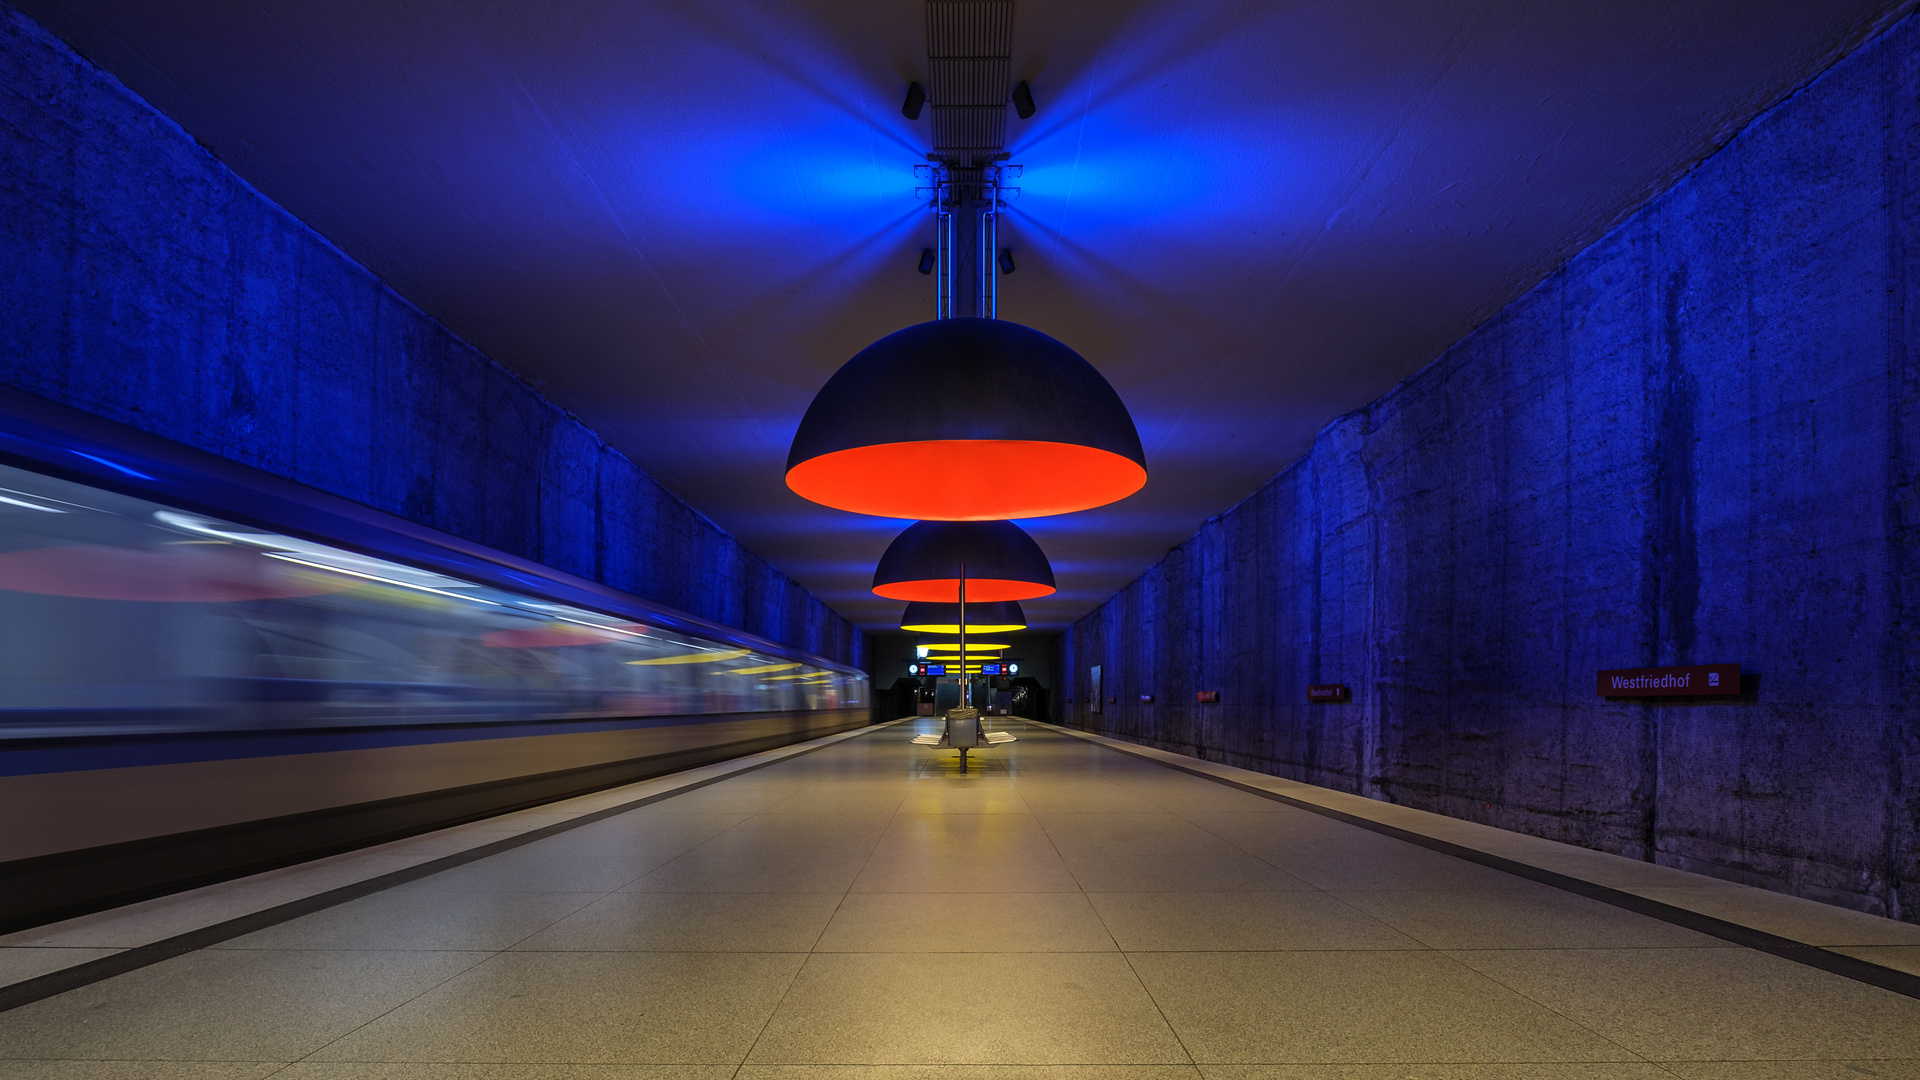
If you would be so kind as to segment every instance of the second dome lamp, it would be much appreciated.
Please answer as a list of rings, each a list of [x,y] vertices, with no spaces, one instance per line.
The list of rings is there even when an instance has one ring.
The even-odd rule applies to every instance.
[[[1064,514],[1108,504],[1139,491],[1148,477],[1137,429],[1117,393],[1092,365],[1065,344],[1028,327],[997,319],[961,317],[918,324],[878,340],[843,365],[820,390],[804,415],[791,447],[785,481],[801,497],[835,508],[873,516],[953,521],[988,521]]]
[[[895,538],[881,558],[873,579],[873,591],[880,596],[902,600],[953,603],[961,599],[961,581],[965,581],[965,601],[1011,601],[1044,596],[1055,592],[1055,580],[1047,558],[1032,537],[1013,523],[1005,521],[918,521]]]

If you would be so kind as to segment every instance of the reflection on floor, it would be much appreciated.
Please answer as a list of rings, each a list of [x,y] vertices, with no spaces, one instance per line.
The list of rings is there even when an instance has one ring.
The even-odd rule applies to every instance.
[[[1920,1001],[1722,942],[1030,725],[1008,723],[1021,742],[980,754],[963,776],[951,751],[909,747],[914,724],[886,728],[352,902],[0,1014],[0,1077],[601,1078],[733,1077],[1254,1078],[1717,1078],[1920,1077]]]

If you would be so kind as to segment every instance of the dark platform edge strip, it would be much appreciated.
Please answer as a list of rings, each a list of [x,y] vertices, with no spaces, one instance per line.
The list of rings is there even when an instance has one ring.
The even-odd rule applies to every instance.
[[[1616,889],[1298,799],[1108,743],[1094,743],[1099,746],[1440,853],[1546,885],[1739,945],[1920,1000],[1920,976]],[[1044,723],[1043,726],[1075,736],[1097,735],[1110,740],[1116,737]]]
[[[799,728],[627,758],[229,824],[63,852],[57,852],[0,863],[0,934],[7,934],[487,818],[788,745],[861,726],[866,721],[847,719],[821,728]],[[807,720],[824,714],[750,714],[758,719]]]
[[[644,797],[413,866],[340,887],[13,984],[0,988],[0,1013],[73,990],[455,868],[727,780],[794,759],[849,740],[845,731],[819,736],[817,744],[773,760],[764,761],[664,792]],[[856,738],[901,721],[896,720],[853,730]]]

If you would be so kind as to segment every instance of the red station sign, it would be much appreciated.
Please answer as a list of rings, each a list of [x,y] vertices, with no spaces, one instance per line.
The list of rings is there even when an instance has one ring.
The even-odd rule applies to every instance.
[[[1597,673],[1597,695],[1610,698],[1648,697],[1738,696],[1741,691],[1740,664],[1724,664],[1637,668],[1602,670]]]

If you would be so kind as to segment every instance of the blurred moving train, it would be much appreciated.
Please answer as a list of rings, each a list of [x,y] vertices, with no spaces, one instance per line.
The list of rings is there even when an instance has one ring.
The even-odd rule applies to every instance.
[[[0,394],[0,822],[0,932],[867,724],[868,678],[858,670],[701,620],[202,454],[35,400]]]

